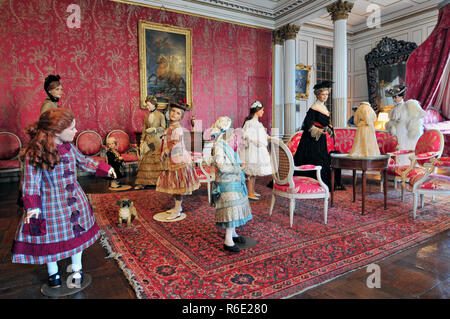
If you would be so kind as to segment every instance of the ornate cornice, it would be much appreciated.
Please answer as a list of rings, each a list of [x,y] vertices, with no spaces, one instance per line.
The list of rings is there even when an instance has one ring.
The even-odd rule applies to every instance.
[[[349,2],[347,1],[339,0],[334,3],[328,6],[327,5],[327,10],[331,15],[331,17],[334,22],[338,20],[345,19],[347,19],[353,7],[354,3]]]
[[[296,38],[296,36],[300,29],[300,26],[299,26],[292,24],[288,24],[280,28],[282,36],[285,40],[295,40]]]

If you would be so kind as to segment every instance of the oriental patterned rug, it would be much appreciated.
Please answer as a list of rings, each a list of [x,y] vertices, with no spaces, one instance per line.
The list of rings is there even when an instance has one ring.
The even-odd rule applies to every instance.
[[[187,216],[183,221],[166,223],[155,221],[153,215],[171,207],[173,203],[168,195],[151,190],[129,191],[125,192],[89,195],[99,225],[103,232],[102,243],[122,269],[136,292],[138,298],[181,298],[185,299],[204,298],[279,298],[288,297],[353,270],[360,268],[416,245],[450,228],[449,197],[436,197],[436,201],[432,201],[430,196],[425,198],[425,207],[421,209],[416,220],[412,220],[412,202],[411,193],[406,194],[405,202],[400,202],[400,191],[390,189],[388,195],[388,210],[383,210],[383,197],[378,185],[368,184],[366,199],[366,215],[360,216],[361,204],[359,193],[355,204],[352,200],[351,186],[345,191],[335,192],[335,204],[328,212],[328,225],[323,225],[323,200],[309,200],[297,201],[293,227],[289,227],[289,201],[277,197],[273,214],[269,216],[271,189],[257,184],[257,191],[263,196],[259,202],[251,202],[253,219],[238,230],[238,234],[256,239],[257,245],[236,254],[223,251],[224,232],[214,226],[214,209],[208,205],[205,186],[183,200],[183,211]],[[130,198],[136,206],[139,216],[129,228],[118,226],[118,208],[116,201],[122,198]]]

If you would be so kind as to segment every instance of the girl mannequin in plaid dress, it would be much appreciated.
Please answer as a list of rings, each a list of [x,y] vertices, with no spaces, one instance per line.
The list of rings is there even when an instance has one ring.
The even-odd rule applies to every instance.
[[[77,180],[77,169],[79,168],[100,177],[115,176],[113,168],[104,162],[99,163],[84,156],[71,143],[77,131],[75,127],[76,123],[73,114],[70,110],[59,108],[53,108],[41,114],[38,122],[29,126],[27,132],[31,138],[23,156],[24,168],[21,184],[23,195],[23,205],[26,212],[18,227],[12,249],[13,253],[12,263],[41,264],[47,264],[49,276],[48,281],[49,288],[57,288],[61,286],[61,275],[58,269],[57,261],[68,257],[72,259],[71,272],[72,284],[81,285],[83,278],[83,274],[81,262],[82,251],[94,243],[99,237],[99,228],[96,223],[92,209],[85,194]]]

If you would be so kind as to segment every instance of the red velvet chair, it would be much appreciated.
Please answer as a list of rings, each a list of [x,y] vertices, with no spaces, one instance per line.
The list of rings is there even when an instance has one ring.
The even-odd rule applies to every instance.
[[[110,137],[114,137],[118,144],[118,150],[124,160],[124,165],[129,166],[133,164],[137,164],[139,159],[138,156],[138,149],[137,145],[130,142],[130,138],[128,134],[122,130],[117,129],[108,133],[106,140]]]
[[[431,159],[429,163],[425,163],[424,166],[426,170],[423,174],[418,174],[410,178],[410,184],[414,196],[413,199],[413,218],[416,219],[417,206],[419,197],[420,197],[420,204],[422,209],[424,206],[424,195],[432,195],[434,200],[434,195],[450,195],[450,176],[437,174],[432,174],[435,168],[439,168],[443,169],[450,170],[450,157],[444,157],[446,158]]]
[[[199,179],[200,183],[207,183],[208,202],[210,203],[211,181],[212,183],[215,179],[215,170],[213,166],[207,165],[204,158],[203,153],[195,152],[191,152],[191,158],[195,165],[194,168],[197,175]]]
[[[77,136],[76,141],[76,146],[80,151],[83,154],[90,157],[95,160],[99,162],[105,162],[106,160],[102,153],[103,150],[102,145],[103,145],[101,136],[96,132],[91,130],[87,130],[82,132]]]
[[[18,136],[12,133],[8,132],[0,132],[0,173],[12,172],[16,172],[20,171],[21,166],[20,162],[18,158],[22,147],[22,144]]]
[[[327,185],[323,183],[320,173],[322,166],[308,165],[303,165],[299,167],[295,167],[292,152],[282,141],[273,137],[270,141],[270,149],[271,163],[273,171],[273,191],[271,205],[269,214],[271,215],[275,204],[275,196],[283,197],[290,200],[289,210],[290,216],[290,225],[292,228],[295,208],[295,203],[297,199],[324,199],[324,224],[327,224],[327,220],[329,191]],[[294,170],[303,171],[308,171],[315,170],[317,175],[317,180],[309,177],[301,176],[293,176]]]
[[[409,156],[410,161],[410,165],[398,165],[397,162],[388,166],[388,176],[393,176],[395,185],[400,180],[402,184],[402,202],[404,199],[404,192],[406,188],[406,182],[417,175],[423,175],[425,172],[424,164],[432,162],[430,160],[439,158],[442,154],[444,147],[444,138],[442,133],[437,130],[428,130],[419,139],[414,150],[400,150],[389,154],[396,159],[397,155],[404,154],[413,154]],[[434,173],[434,170],[430,173]]]

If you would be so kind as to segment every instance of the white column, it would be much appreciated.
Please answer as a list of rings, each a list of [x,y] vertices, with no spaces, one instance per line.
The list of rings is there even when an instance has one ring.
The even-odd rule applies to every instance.
[[[333,62],[333,88],[332,95],[333,99],[332,120],[333,126],[338,127],[346,127],[347,119],[347,74],[348,76],[347,67],[347,43],[346,20],[344,19],[335,21],[334,26],[334,39]]]
[[[279,29],[273,32],[274,44],[274,60],[273,89],[274,95],[273,120],[272,135],[280,138],[283,136],[284,128],[284,107],[283,103],[284,99],[283,94],[283,48],[283,40]]]
[[[283,32],[285,37],[284,50],[284,138],[286,139],[290,137],[295,133],[296,129],[295,91],[295,74],[296,52],[296,35],[300,28],[300,27],[289,24],[283,27]]]
[[[346,127],[347,123],[347,40],[346,21],[354,3],[349,1],[339,0],[327,7],[327,11],[331,14],[331,17],[334,22],[334,39],[333,62],[333,86],[332,95],[333,99],[332,118],[332,123],[334,127]]]

